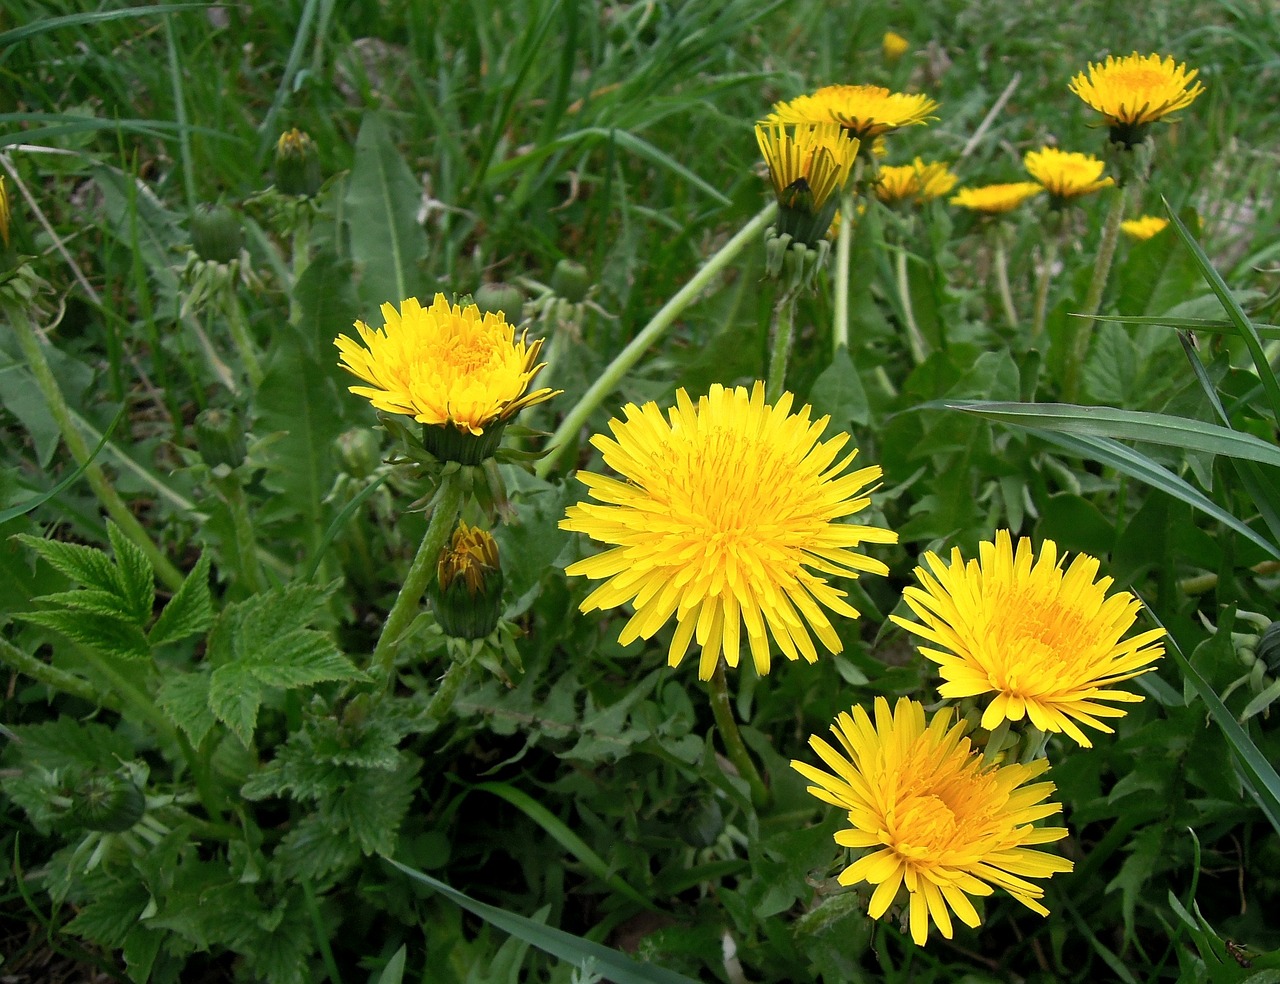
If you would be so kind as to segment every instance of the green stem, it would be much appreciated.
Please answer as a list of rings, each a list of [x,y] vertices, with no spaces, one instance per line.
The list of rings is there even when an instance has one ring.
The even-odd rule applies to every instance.
[[[718,659],[715,670],[708,684],[713,714],[728,757],[750,788],[752,802],[757,811],[766,810],[773,800],[771,794],[761,777],[743,741],[732,712],[723,661]]]
[[[1008,265],[1005,244],[1005,233],[1003,225],[997,221],[992,227],[992,237],[994,241],[994,265],[998,291],[1005,317],[1010,327],[1016,330],[1020,324],[1013,301],[1008,276]]]
[[[435,574],[439,555],[446,541],[453,531],[462,501],[462,476],[459,470],[444,473],[433,501],[431,518],[421,544],[385,622],[371,660],[371,673],[386,691],[392,688],[394,680],[395,658],[403,633],[416,616],[424,594]]]
[[[421,716],[425,731],[432,731],[451,710],[470,665],[470,659],[465,655],[454,653],[450,664],[424,709]]]
[[[1073,403],[1077,400],[1082,368],[1087,356],[1092,333],[1118,242],[1121,223],[1126,210],[1128,198],[1128,186],[1122,185],[1116,188],[1103,228],[1091,280],[1080,317],[1071,319],[1071,332],[1063,380],[1062,396],[1065,403]]]
[[[785,378],[794,336],[794,321],[797,292],[783,287],[775,304],[773,315],[773,341],[767,377],[766,394],[766,402],[771,405],[777,402],[785,390]]]
[[[298,286],[303,274],[310,263],[310,213],[304,209],[299,209],[296,215],[296,222],[292,237],[292,280],[290,294],[289,323],[295,327],[301,326],[303,314],[301,303],[298,294]]]
[[[918,365],[924,361],[926,355],[924,339],[915,320],[911,301],[907,250],[903,248],[898,251],[896,262],[896,274],[897,286],[906,324],[908,342],[914,362]]]
[[[566,451],[572,438],[621,380],[685,309],[691,305],[708,285],[752,242],[758,239],[775,217],[777,205],[770,203],[706,261],[693,278],[664,305],[632,341],[614,359],[566,416],[549,441],[549,452],[536,464],[535,473],[540,478],[546,478]]]
[[[83,436],[74,424],[71,411],[51,370],[26,309],[20,305],[4,305],[4,311],[16,333],[22,353],[66,445],[77,464],[84,466],[84,475],[94,493],[111,519],[147,556],[159,578],[171,589],[176,591],[183,583],[183,576],[158,548],[115,490],[96,461],[90,461],[90,452]]]
[[[102,693],[87,681],[28,654],[4,638],[0,636],[0,663],[6,664],[12,669],[48,686],[92,704],[119,711],[119,704],[111,695]]]
[[[837,354],[840,349],[848,347],[849,331],[849,295],[853,224],[856,219],[853,193],[854,181],[850,181],[842,193],[840,206],[841,222],[837,237],[835,265],[833,331],[833,349]]]
[[[233,281],[226,284],[223,305],[231,336],[250,383],[251,389],[256,391],[261,385],[264,375],[255,347],[248,330],[238,292]]]
[[[1058,242],[1056,236],[1051,235],[1047,241],[1038,279],[1033,311],[1033,317],[1030,337],[1033,342],[1038,339],[1045,327],[1047,310],[1047,299],[1057,258]]]
[[[1012,722],[1006,717],[990,732],[984,748],[983,757],[984,766],[996,762],[1001,751],[1006,742]]]

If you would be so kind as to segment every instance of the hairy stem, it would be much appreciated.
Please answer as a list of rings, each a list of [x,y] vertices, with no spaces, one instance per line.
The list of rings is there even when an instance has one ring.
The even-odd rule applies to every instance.
[[[908,342],[914,362],[918,365],[925,360],[925,341],[915,320],[911,300],[907,249],[899,249],[896,260],[896,274],[897,286],[906,324]]]
[[[743,741],[731,708],[723,660],[718,659],[711,679],[708,683],[713,713],[727,756],[750,788],[752,802],[757,811],[766,810],[773,800],[771,794],[761,777]]]
[[[794,320],[797,295],[795,291],[783,287],[775,304],[773,316],[772,346],[767,377],[766,392],[766,402],[772,405],[780,398],[785,389],[785,378],[794,336]]]
[[[1043,332],[1046,321],[1048,295],[1057,258],[1058,242],[1056,235],[1052,235],[1047,238],[1036,290],[1030,339],[1035,342]]]
[[[1092,276],[1080,318],[1071,319],[1071,332],[1063,380],[1062,395],[1064,402],[1073,403],[1077,400],[1082,369],[1087,355],[1092,333],[1116,250],[1121,225],[1127,206],[1129,187],[1122,185],[1116,188],[1102,231]]]

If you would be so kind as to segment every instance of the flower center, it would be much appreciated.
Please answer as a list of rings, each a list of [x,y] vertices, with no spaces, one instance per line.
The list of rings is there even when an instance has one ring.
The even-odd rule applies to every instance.
[[[935,794],[909,795],[898,805],[892,838],[894,851],[906,859],[920,861],[937,858],[939,850],[949,845],[955,836],[959,826],[955,812],[942,798]]]

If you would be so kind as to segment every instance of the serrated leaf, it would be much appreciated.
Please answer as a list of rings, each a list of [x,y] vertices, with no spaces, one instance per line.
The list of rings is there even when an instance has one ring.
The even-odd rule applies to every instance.
[[[298,630],[275,640],[272,646],[243,657],[243,665],[264,685],[289,689],[326,681],[364,678],[364,674],[342,655],[327,636],[314,630]]]
[[[234,620],[232,652],[234,659],[256,661],[274,647],[280,638],[299,630],[309,629],[335,585],[318,586],[303,582],[296,582],[262,593],[229,607],[223,616]]]
[[[114,593],[118,590],[114,566],[104,552],[95,548],[46,539],[26,534],[17,534],[16,538],[31,548],[57,570],[78,584]]]
[[[118,616],[106,616],[93,611],[63,610],[21,612],[17,617],[29,622],[48,628],[100,652],[128,660],[150,659],[151,651],[139,626],[121,620]]]
[[[174,672],[165,676],[156,696],[156,702],[174,724],[185,732],[193,745],[198,748],[215,723],[215,717],[211,705],[211,675],[204,673],[180,673]]]
[[[150,622],[155,599],[154,570],[145,553],[125,535],[115,523],[107,522],[108,535],[116,561],[116,579],[122,599],[131,618],[141,626]]]
[[[148,635],[149,644],[156,647],[207,631],[214,621],[213,603],[208,583],[210,564],[208,553],[203,553],[178,590],[164,607]]]
[[[325,813],[329,821],[345,825],[364,854],[388,854],[394,850],[400,826],[407,812],[418,783],[417,774],[422,762],[405,754],[400,766],[393,771],[358,771],[353,780],[341,789]]]
[[[76,917],[64,927],[68,931],[102,946],[112,948],[120,947],[149,901],[149,892],[136,880],[118,881],[95,878],[92,883],[89,901],[81,907]]]
[[[360,852],[345,829],[337,828],[315,813],[302,818],[281,840],[273,856],[274,861],[281,865],[284,873],[289,879],[318,881],[333,873],[348,869],[360,860]]]
[[[246,747],[250,747],[261,700],[261,685],[244,664],[230,663],[212,670],[209,685],[209,706],[215,716],[232,730]]]
[[[118,594],[94,588],[82,588],[39,596],[35,600],[62,609],[71,609],[95,613],[127,623],[133,621],[129,613],[122,608],[122,600]]]
[[[864,426],[870,421],[870,411],[867,397],[856,368],[846,348],[842,347],[835,355],[831,363],[819,376],[811,388],[809,400],[817,416],[830,415],[837,430],[847,430],[851,425]]]
[[[19,740],[18,745],[23,761],[52,770],[75,768],[110,771],[118,767],[121,760],[132,758],[133,750],[130,742],[105,725],[94,722],[80,722],[70,717],[60,717],[55,720],[39,724],[15,726],[12,730]]]

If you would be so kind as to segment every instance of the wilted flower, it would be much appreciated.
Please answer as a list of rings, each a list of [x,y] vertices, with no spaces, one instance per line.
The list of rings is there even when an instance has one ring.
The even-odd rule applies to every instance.
[[[923,705],[901,697],[891,715],[888,700],[876,697],[874,723],[862,706],[839,715],[832,728],[839,749],[814,735],[809,743],[832,772],[793,760],[792,767],[812,783],[810,794],[847,812],[850,828],[835,833],[836,843],[865,853],[838,875],[843,886],[865,881],[875,886],[867,913],[878,919],[904,890],[909,899],[909,928],[916,945],[926,943],[931,919],[947,939],[953,936],[951,913],[972,928],[981,921],[969,897],[992,895],[994,887],[1003,888],[1019,902],[1043,916],[1049,912],[1040,902],[1044,889],[1028,880],[1072,870],[1072,862],[1029,848],[1064,838],[1065,827],[1033,827],[1035,822],[1060,812],[1060,804],[1044,802],[1056,787],[1049,782],[1024,785],[1048,769],[1048,760],[1006,765],[988,764],[964,736],[964,721],[951,726],[951,709],[942,709],[926,724]]]
[[[678,666],[694,639],[702,648],[699,677],[709,680],[722,653],[729,666],[737,666],[743,625],[758,673],[770,671],[770,636],[787,658],[817,661],[810,628],[830,652],[841,652],[842,643],[822,608],[851,619],[859,615],[819,573],[856,577],[862,572],[887,574],[887,565],[852,549],[863,543],[894,543],[898,537],[888,530],[839,522],[869,506],[868,488],[882,473],[874,466],[845,473],[858,451],[837,458],[849,439],[845,433],[820,442],[829,418],[810,421],[810,406],[791,414],[792,395],[785,392],[774,406],[766,405],[763,382],[751,389],[715,386],[695,404],[682,388],[665,418],[655,403],[623,407],[623,420],[611,420],[612,439],[599,434],[591,440],[621,480],[579,471],[578,476],[598,501],[572,505],[560,526],[614,546],[569,566],[567,572],[605,581],[581,603],[583,612],[633,603],[636,611],[621,632],[620,643],[650,638],[674,616],[677,626],[668,653],[669,665]]]
[[[1015,554],[1009,530],[999,530],[994,541],[979,545],[979,560],[964,561],[958,548],[953,550],[949,565],[933,553],[925,553],[925,566],[914,571],[922,587],[908,587],[902,596],[920,623],[891,615],[893,621],[932,645],[919,647],[922,655],[939,664],[943,682],[938,692],[948,700],[991,695],[980,724],[987,729],[1025,718],[1042,731],[1065,732],[1085,748],[1092,745],[1076,721],[1109,733],[1113,730],[1097,718],[1123,716],[1124,710],[1102,702],[1140,702],[1143,697],[1114,687],[1149,670],[1149,664],[1163,655],[1160,628],[1123,639],[1134,623],[1142,603],[1126,590],[1106,595],[1113,582],[1108,576],[1097,580],[1099,560],[1078,553],[1064,572],[1054,541],[1045,540],[1035,561],[1030,539],[1020,538]]]
[[[864,141],[907,125],[924,124],[934,118],[930,115],[938,106],[937,102],[925,95],[893,92],[881,86],[836,84],[822,87],[811,94],[799,96],[789,101],[776,103],[765,122],[786,123],[822,123],[837,122],[852,136]]]
[[[1044,191],[1044,187],[1035,181],[994,184],[971,188],[962,188],[949,200],[952,204],[987,214],[999,214],[1011,211],[1019,205]]]
[[[1069,84],[1070,89],[1091,107],[1101,113],[1110,130],[1112,142],[1130,146],[1142,141],[1149,125],[1190,104],[1203,92],[1203,86],[1194,80],[1198,70],[1187,70],[1185,63],[1176,63],[1172,57],[1153,54],[1142,56],[1135,52],[1120,59],[1109,55],[1102,64],[1089,63],[1087,72],[1078,73]]]
[[[1105,162],[1091,155],[1075,152],[1069,152],[1046,146],[1036,151],[1029,151],[1024,157],[1024,165],[1029,174],[1047,190],[1051,196],[1054,207],[1061,207],[1070,200],[1113,185],[1113,178],[1102,176],[1105,166]]]

